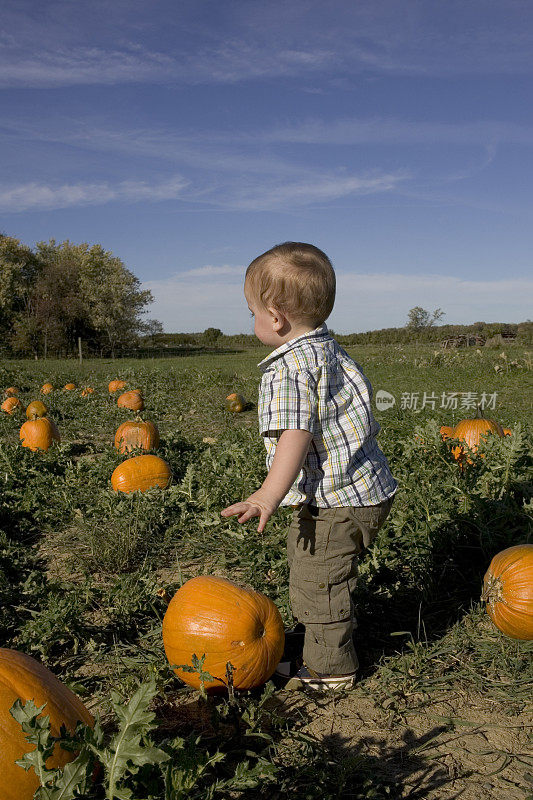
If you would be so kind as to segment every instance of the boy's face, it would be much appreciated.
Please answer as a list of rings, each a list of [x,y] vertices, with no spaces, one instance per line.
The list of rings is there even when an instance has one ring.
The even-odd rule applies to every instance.
[[[252,297],[246,286],[244,291],[248,306],[250,311],[254,318],[254,333],[259,340],[265,345],[278,347],[281,343],[280,337],[274,326],[277,318],[267,309],[257,303]]]

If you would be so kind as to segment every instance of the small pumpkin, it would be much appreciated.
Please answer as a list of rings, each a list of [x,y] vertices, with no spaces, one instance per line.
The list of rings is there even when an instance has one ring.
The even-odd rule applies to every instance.
[[[133,449],[140,448],[144,450],[152,450],[157,448],[159,444],[159,433],[156,425],[151,422],[137,419],[135,420],[129,420],[121,424],[117,430],[115,436],[115,446],[120,453],[126,453]]]
[[[67,391],[72,391],[76,389],[76,385],[73,383],[67,383],[66,385],[65,383],[64,390]]]
[[[31,451],[36,451],[40,449],[47,451],[54,441],[60,442],[60,434],[54,422],[46,417],[42,417],[26,421],[20,428],[20,437],[23,447],[28,447]]]
[[[41,393],[46,395],[51,393],[54,389],[53,385],[51,383],[47,382],[41,387]]]
[[[84,387],[84,388],[81,393],[82,398],[83,397],[86,397],[93,393],[94,393],[94,388],[89,386],[88,387]]]
[[[112,488],[116,492],[130,493],[136,491],[144,492],[151,488],[158,486],[162,488],[167,487],[171,477],[171,472],[169,464],[158,456],[147,454],[127,459],[115,469],[111,477]]]
[[[94,719],[80,699],[49,670],[33,658],[21,652],[0,647],[0,770],[2,778],[0,793],[1,800],[31,800],[40,783],[33,769],[26,771],[14,762],[35,747],[27,742],[19,723],[10,715],[10,709],[18,698],[24,704],[30,699],[39,707],[46,704],[41,716],[49,715],[51,735],[58,738],[62,724],[72,733],[78,721],[93,727]],[[53,753],[46,763],[47,769],[62,768],[77,755],[56,745]]]
[[[241,394],[233,393],[226,397],[226,406],[227,410],[233,413],[239,413],[245,410],[246,404],[246,400]]]
[[[275,604],[264,595],[251,589],[241,587],[224,578],[216,576],[198,576],[187,581],[176,593],[169,604],[163,620],[163,641],[167,658],[177,675],[190,686],[200,688],[199,674],[178,669],[183,665],[192,666],[193,653],[200,659],[205,653],[203,669],[214,678],[204,683],[206,690],[212,692],[223,690],[226,684],[226,664],[232,663],[234,688],[249,689],[260,686],[270,678],[280,660],[284,647],[284,629],[281,616]]]
[[[1,409],[8,414],[12,415],[21,408],[22,408],[22,404],[18,398],[14,396],[8,396],[1,405]]]
[[[525,544],[513,545],[494,556],[484,577],[482,600],[487,603],[486,610],[496,627],[509,637],[522,640],[533,640],[533,544]]]
[[[114,393],[126,387],[127,382],[123,380],[114,379],[109,383],[108,388],[109,393]]]
[[[129,409],[135,411],[141,411],[144,407],[144,400],[139,390],[130,390],[120,395],[117,400],[117,406]]]
[[[512,429],[508,428],[502,428],[503,434],[505,436],[512,436]]]
[[[440,434],[443,441],[449,438],[453,438],[454,434],[454,428],[453,428],[449,426],[441,426],[440,430]]]
[[[17,387],[13,386],[6,388],[4,393],[7,397],[12,396],[17,396],[21,390]]]
[[[49,411],[43,402],[39,400],[34,401],[30,402],[26,409],[26,417],[29,419],[35,419],[41,417],[45,417]]]

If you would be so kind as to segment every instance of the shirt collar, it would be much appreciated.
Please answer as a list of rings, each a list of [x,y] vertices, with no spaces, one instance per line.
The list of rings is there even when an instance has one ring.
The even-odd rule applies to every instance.
[[[292,349],[299,346],[305,341],[310,341],[313,343],[320,339],[331,337],[325,323],[315,329],[288,341],[272,352],[257,365],[264,371],[276,360]]]

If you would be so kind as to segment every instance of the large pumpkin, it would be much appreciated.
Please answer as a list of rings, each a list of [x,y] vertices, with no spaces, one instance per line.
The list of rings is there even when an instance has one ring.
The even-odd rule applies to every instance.
[[[479,410],[476,417],[460,421],[453,430],[451,437],[463,441],[473,452],[477,452],[480,443],[486,436],[491,434],[503,437],[503,429],[497,421],[483,417],[482,413]],[[468,455],[465,459],[465,448],[459,445],[452,448],[452,453],[457,461],[462,462],[472,463]]]
[[[40,390],[42,394],[48,394],[52,392],[54,388],[52,384],[48,382],[42,386]]]
[[[167,462],[157,456],[146,454],[127,459],[114,470],[111,480],[113,490],[128,493],[139,491],[143,492],[155,486],[166,488],[171,478],[171,471]]]
[[[8,396],[1,405],[1,409],[5,412],[11,415],[22,407],[22,404],[19,399],[15,396]]]
[[[54,441],[60,442],[60,434],[54,422],[46,417],[41,417],[27,421],[20,427],[20,437],[23,447],[27,447],[34,451],[41,449],[47,451]]]
[[[135,411],[141,411],[144,407],[144,401],[141,394],[138,390],[130,390],[120,395],[117,400],[117,406],[129,409]]]
[[[126,421],[120,425],[116,432],[115,439],[115,446],[121,453],[125,453],[137,448],[141,448],[144,450],[152,450],[157,448],[159,444],[159,433],[156,425],[151,422],[138,419]]]
[[[109,393],[113,393],[126,387],[127,383],[125,382],[127,381],[115,379],[117,380],[113,380],[109,383],[108,388]]]
[[[526,640],[533,640],[533,544],[520,544],[507,548],[494,556],[485,575],[482,598],[487,604],[487,612],[495,625],[505,634],[512,638]]]
[[[18,698],[23,704],[32,699],[37,707],[47,704],[42,714],[50,717],[51,735],[58,737],[62,724],[73,733],[78,721],[93,725],[93,717],[76,695],[56,678],[48,669],[27,654],[0,647],[0,800],[31,800],[40,783],[33,769],[27,772],[15,763],[24,753],[34,749],[34,745],[28,743],[20,725],[10,714],[10,709]],[[61,749],[57,744],[53,754],[47,761],[46,768],[63,768],[66,763],[74,759],[76,754]]]
[[[227,410],[233,413],[238,413],[242,412],[245,408],[246,402],[245,398],[241,395],[236,393],[232,393],[226,397],[226,406]]]
[[[26,410],[26,415],[27,419],[33,419],[46,416],[48,412],[47,408],[43,402],[39,400],[31,401]]]
[[[233,680],[235,688],[246,689],[260,686],[270,678],[280,660],[284,647],[284,631],[282,619],[276,605],[263,594],[237,585],[226,579],[214,576],[198,576],[186,582],[176,593],[170,602],[163,620],[163,639],[166,655],[171,666],[192,665],[193,654],[200,658],[205,654],[203,668],[214,680],[205,682],[205,688],[210,691],[222,690],[226,683],[226,666],[228,662],[234,667]],[[200,688],[199,674],[175,668],[175,672],[184,682],[195,688]]]

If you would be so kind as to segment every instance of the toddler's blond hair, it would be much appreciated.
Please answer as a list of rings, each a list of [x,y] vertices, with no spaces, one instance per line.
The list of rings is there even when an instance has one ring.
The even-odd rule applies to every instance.
[[[294,322],[310,322],[316,327],[320,325],[328,318],[334,305],[336,284],[334,271],[331,262],[325,253],[314,245],[298,242],[285,242],[270,249],[252,261],[246,271],[245,288],[253,299],[265,308],[273,307],[290,317]]]

